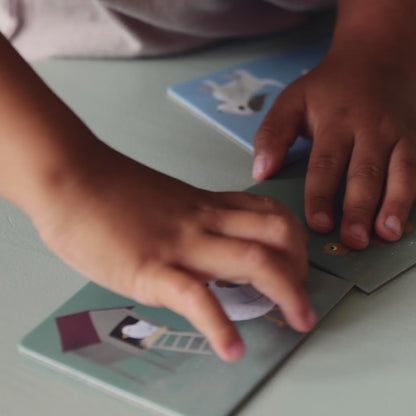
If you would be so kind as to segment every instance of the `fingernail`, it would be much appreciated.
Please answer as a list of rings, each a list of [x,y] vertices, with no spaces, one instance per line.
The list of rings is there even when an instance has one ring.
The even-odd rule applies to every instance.
[[[308,328],[311,329],[317,325],[318,319],[316,312],[311,308],[306,312],[306,313],[304,316],[304,320]]]
[[[331,226],[332,225],[331,220],[331,219],[327,213],[323,211],[321,211],[316,213],[315,213],[312,218],[312,222],[316,225],[323,228],[327,228]]]
[[[398,236],[401,236],[402,234],[402,226],[401,222],[399,218],[395,216],[390,216],[385,220],[384,225],[387,229],[391,231]]]
[[[350,235],[355,239],[367,244],[369,239],[368,234],[365,228],[362,224],[357,223],[352,225],[349,228]]]
[[[227,361],[237,361],[243,357],[245,349],[242,341],[239,340],[234,342],[227,348]]]
[[[267,159],[265,154],[260,153],[255,157],[253,166],[253,170],[252,174],[255,179],[261,179],[266,169],[266,165]]]

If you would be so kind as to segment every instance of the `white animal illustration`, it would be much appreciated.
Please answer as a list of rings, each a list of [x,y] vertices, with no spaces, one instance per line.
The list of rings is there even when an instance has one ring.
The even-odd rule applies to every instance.
[[[254,319],[262,316],[272,310],[275,305],[270,299],[260,293],[251,285],[238,285],[232,284],[219,280],[209,282],[209,287],[219,301],[228,317],[233,321],[238,321]]]
[[[204,82],[208,87],[214,98],[220,101],[217,107],[218,111],[239,115],[250,115],[261,110],[263,106],[266,95],[264,92],[262,95],[261,90],[266,86],[274,86],[282,89],[286,86],[281,82],[277,80],[268,78],[257,78],[245,70],[237,70],[229,76],[232,80],[225,84],[221,85],[212,80],[205,80]]]
[[[140,339],[144,339],[151,335],[157,331],[159,327],[149,323],[143,320],[139,320],[137,323],[129,325],[124,326],[121,331],[124,336],[129,338]]]

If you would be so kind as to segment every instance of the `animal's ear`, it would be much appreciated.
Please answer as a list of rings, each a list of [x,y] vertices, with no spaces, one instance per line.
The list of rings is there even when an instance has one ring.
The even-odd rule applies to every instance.
[[[256,95],[251,98],[248,103],[248,106],[252,111],[257,112],[262,110],[267,94],[258,94],[260,95]]]

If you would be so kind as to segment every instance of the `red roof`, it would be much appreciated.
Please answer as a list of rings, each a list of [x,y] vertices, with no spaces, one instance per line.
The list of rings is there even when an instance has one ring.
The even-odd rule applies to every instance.
[[[58,327],[63,352],[73,351],[90,345],[96,344],[101,342],[90,316],[89,310],[56,318],[56,323]],[[133,309],[133,307],[124,307],[120,308],[96,309],[99,310]]]

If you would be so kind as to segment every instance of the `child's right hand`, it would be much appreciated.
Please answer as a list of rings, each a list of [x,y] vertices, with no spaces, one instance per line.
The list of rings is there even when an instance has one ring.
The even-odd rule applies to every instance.
[[[308,268],[305,232],[292,214],[272,199],[241,193],[214,193],[200,190],[147,168],[116,152],[97,140],[81,121],[49,90],[0,34],[0,108],[0,194],[19,207],[31,217],[47,245],[70,265],[102,286],[147,305],[164,306],[182,315],[207,336],[216,352],[224,359],[231,361],[239,359],[243,353],[243,345],[236,329],[206,286],[208,280],[218,278],[238,283],[250,283],[280,306],[290,325],[300,331],[310,331],[316,320],[303,287]]]
[[[47,245],[71,266],[104,287],[147,305],[167,307],[187,318],[192,324],[207,336],[214,349],[223,360],[234,361],[242,357],[244,348],[235,326],[231,323],[205,284],[210,280],[217,278],[236,283],[250,283],[278,304],[290,325],[298,331],[308,331],[315,325],[316,317],[309,303],[303,284],[308,274],[306,234],[297,220],[288,210],[271,198],[243,193],[216,193],[200,190],[147,168],[118,153],[97,141],[84,151],[94,160],[68,172],[61,173],[52,194],[55,198],[41,214],[37,213],[34,222]]]

